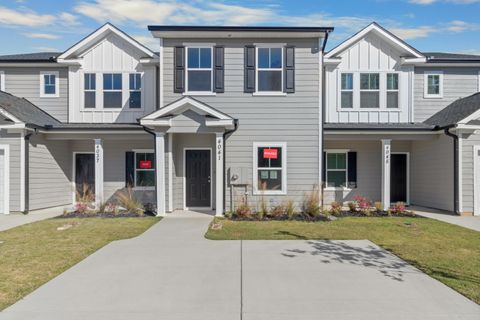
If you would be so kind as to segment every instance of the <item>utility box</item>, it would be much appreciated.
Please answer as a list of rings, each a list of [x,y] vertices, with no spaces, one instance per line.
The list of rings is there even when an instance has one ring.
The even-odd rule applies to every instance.
[[[229,184],[232,185],[248,185],[250,180],[250,175],[249,177],[250,172],[249,168],[241,167],[232,167],[230,168],[229,169]]]

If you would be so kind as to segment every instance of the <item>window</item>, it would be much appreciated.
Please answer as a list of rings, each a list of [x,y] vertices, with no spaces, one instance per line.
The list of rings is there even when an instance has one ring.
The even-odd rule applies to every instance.
[[[276,48],[263,48],[261,47],[257,49],[257,92],[282,92],[283,80],[283,48],[278,47]]]
[[[187,50],[187,91],[192,92],[212,92],[212,48],[202,48],[188,47]]]
[[[327,187],[338,188],[347,187],[347,153],[343,152],[339,153],[327,152],[326,161],[327,162],[326,167],[326,175]]]
[[[154,152],[148,151],[150,152],[135,152],[135,187],[146,188],[155,186],[155,165]]]
[[[398,74],[394,73],[388,73],[387,76],[387,108],[398,108],[399,104],[398,100],[399,98],[398,92],[399,94]]]
[[[104,99],[103,97],[104,108],[122,108],[122,74],[103,74],[103,91]]]
[[[59,96],[58,91],[59,78],[59,73],[57,72],[40,72],[40,97],[57,97]]]
[[[424,97],[427,98],[442,98],[443,96],[443,72],[439,71],[429,71],[424,73]]]
[[[129,108],[136,109],[141,108],[141,74],[137,73],[133,74],[129,74],[129,87],[130,91],[129,100]]]
[[[351,73],[345,73],[341,75],[341,108],[353,108],[353,74]]]
[[[379,108],[380,104],[379,83],[379,73],[360,73],[360,108]]]
[[[286,160],[286,144],[282,143],[269,143],[267,144],[254,144],[254,160],[255,167],[254,174],[255,188],[255,193],[274,194],[284,194],[286,191],[286,168],[285,164]]]
[[[95,108],[96,106],[96,74],[92,73],[87,73],[85,74],[84,75],[84,108]]]

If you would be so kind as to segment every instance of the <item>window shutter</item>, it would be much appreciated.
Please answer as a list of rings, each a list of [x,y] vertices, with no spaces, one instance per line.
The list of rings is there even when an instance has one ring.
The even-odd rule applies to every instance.
[[[177,93],[181,93],[185,92],[185,47],[175,47],[174,52],[174,92]]]
[[[256,62],[255,55],[255,46],[251,45],[245,46],[244,60],[244,93],[251,93],[255,92],[255,66]]]
[[[327,158],[326,155],[327,155],[325,151],[323,153],[322,170],[322,182],[324,187],[326,187],[326,162]]]
[[[214,92],[221,93],[225,92],[224,91],[224,47],[216,46],[214,49]]]
[[[294,93],[295,91],[295,48],[292,46],[288,46],[283,50],[285,50],[284,67],[284,92],[289,93]]]
[[[348,168],[348,173],[347,171],[348,179],[348,188],[357,188],[357,152],[348,152],[347,154]]]
[[[135,153],[129,151],[125,153],[125,187],[134,187],[134,183],[135,165]]]

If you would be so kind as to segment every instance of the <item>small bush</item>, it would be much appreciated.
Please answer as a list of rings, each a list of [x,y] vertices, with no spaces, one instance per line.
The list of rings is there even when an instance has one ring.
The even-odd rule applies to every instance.
[[[317,186],[316,188],[315,186],[312,191],[308,193],[306,193],[304,198],[303,205],[303,212],[309,216],[314,217],[318,216],[321,213],[320,198]]]
[[[278,218],[284,215],[285,213],[285,207],[282,205],[278,205],[274,207],[270,210],[270,215],[275,218]]]
[[[252,211],[249,205],[244,203],[240,205],[236,208],[235,213],[238,217],[245,218],[250,218],[252,215]]]
[[[405,203],[401,202],[396,202],[391,209],[391,212],[396,215],[402,214],[405,213],[406,209]]]
[[[357,208],[357,204],[356,203],[352,201],[353,202],[348,202],[349,211],[352,212],[356,212]]]
[[[131,188],[127,188],[127,189],[128,190],[119,192],[116,194],[116,198],[121,207],[123,207],[126,211],[130,213],[134,213],[139,215],[143,215],[145,211],[143,206],[141,202],[137,199],[135,197]]]
[[[375,211],[378,213],[383,211],[383,206],[382,202],[377,201],[374,203]]]
[[[260,207],[258,211],[257,210],[257,215],[262,217],[261,219],[268,214],[268,206],[264,196],[263,197],[263,193],[260,200],[259,207]]]
[[[337,215],[341,213],[342,209],[342,204],[338,202],[334,201],[335,202],[332,202],[330,206],[331,206],[329,212],[334,215]]]
[[[285,204],[285,213],[286,213],[289,220],[292,220],[295,213],[295,206],[294,201],[290,199],[291,200],[287,200]]]
[[[370,201],[364,197],[360,196],[356,196],[355,199],[355,200],[358,205],[359,211],[363,214],[368,216],[371,212],[371,201]]]

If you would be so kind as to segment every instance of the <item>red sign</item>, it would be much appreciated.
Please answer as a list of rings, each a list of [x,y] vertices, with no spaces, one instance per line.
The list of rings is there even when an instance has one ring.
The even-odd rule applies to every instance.
[[[278,157],[278,149],[264,149],[263,152],[263,157],[266,159],[277,159]]]
[[[151,169],[152,167],[152,161],[150,160],[140,160],[139,165],[141,170],[142,169]]]

